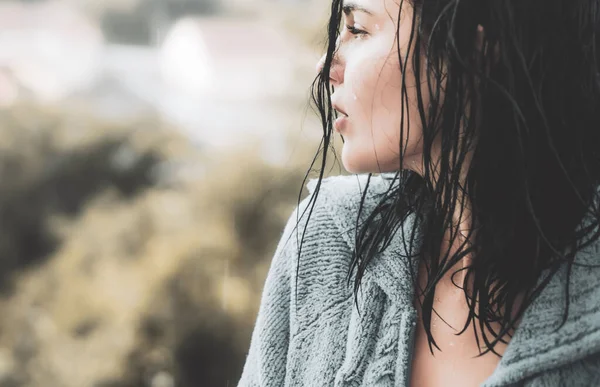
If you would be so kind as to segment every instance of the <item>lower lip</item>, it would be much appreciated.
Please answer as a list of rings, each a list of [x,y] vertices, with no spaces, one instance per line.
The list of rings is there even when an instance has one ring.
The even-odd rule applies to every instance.
[[[344,128],[347,122],[347,118],[349,118],[345,116],[341,116],[337,118],[334,123],[334,128],[339,132]]]

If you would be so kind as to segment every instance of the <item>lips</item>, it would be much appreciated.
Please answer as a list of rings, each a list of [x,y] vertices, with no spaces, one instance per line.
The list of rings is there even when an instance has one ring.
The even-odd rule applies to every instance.
[[[335,110],[340,113],[340,114],[335,121],[333,125],[336,131],[341,133],[344,128],[347,124],[348,118],[348,116],[343,110],[336,106],[334,106]]]
[[[343,115],[342,115],[335,120],[334,124],[333,124],[336,131],[341,132],[346,125],[347,123],[348,117]]]

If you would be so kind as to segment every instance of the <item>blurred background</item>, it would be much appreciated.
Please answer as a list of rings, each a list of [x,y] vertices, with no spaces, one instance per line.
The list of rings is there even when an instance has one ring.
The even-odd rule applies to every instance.
[[[324,48],[328,2],[313,0],[112,0],[0,1],[0,387],[34,386],[55,387],[140,387],[235,386],[242,371],[267,271],[287,219],[298,202],[303,180],[318,149],[322,133],[318,119],[309,104],[309,88],[315,76],[315,64]],[[325,170],[329,174],[342,174],[341,167]]]

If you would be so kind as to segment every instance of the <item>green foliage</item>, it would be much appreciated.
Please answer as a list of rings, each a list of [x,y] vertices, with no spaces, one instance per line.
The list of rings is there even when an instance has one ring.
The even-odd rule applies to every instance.
[[[151,150],[136,154],[125,131],[117,135],[108,135],[79,148],[59,149],[54,144],[53,135],[62,129],[53,126],[63,124],[48,118],[38,117],[40,126],[35,129],[21,127],[11,111],[4,111],[0,116],[2,138],[9,139],[11,146],[4,146],[0,154],[0,290],[4,292],[10,290],[10,277],[13,272],[49,258],[59,245],[60,240],[48,222],[50,216],[59,215],[76,216],[88,201],[109,188],[113,188],[124,198],[131,198],[156,183],[151,171],[161,162],[159,154]]]
[[[0,297],[3,313],[0,317],[0,352],[15,354],[8,366],[0,355],[0,366],[18,386],[76,387],[83,385],[111,387],[137,386],[145,387],[169,380],[179,387],[233,385],[239,378],[248,347],[267,270],[287,218],[296,205],[308,158],[314,149],[291,137],[296,157],[283,168],[264,165],[254,145],[206,157],[207,149],[200,150],[152,117],[138,121],[109,124],[82,112],[45,110],[38,106],[23,106],[0,114],[0,280],[7,291]],[[180,178],[176,166],[204,169],[207,173],[190,181]]]

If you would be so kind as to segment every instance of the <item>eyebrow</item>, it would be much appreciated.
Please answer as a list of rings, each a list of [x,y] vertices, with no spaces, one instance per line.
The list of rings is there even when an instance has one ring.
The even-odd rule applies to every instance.
[[[363,12],[369,15],[373,16],[372,12],[366,8],[351,1],[346,1],[343,6],[342,8],[345,15],[348,15],[353,12]]]

